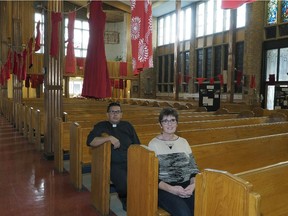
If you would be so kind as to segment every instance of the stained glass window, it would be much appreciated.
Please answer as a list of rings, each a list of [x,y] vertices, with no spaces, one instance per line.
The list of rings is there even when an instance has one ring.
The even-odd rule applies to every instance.
[[[272,24],[276,24],[277,22],[277,11],[278,9],[277,0],[270,0],[268,4],[268,9],[267,24],[271,25]]]
[[[281,3],[281,21],[284,22],[288,22],[288,1],[286,0],[282,0]]]

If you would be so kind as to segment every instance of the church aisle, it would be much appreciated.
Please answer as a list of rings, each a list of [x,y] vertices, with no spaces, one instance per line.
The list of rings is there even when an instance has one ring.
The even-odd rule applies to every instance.
[[[16,215],[27,216],[82,216],[97,216],[99,215],[91,204],[90,192],[88,190],[78,191],[70,184],[69,173],[60,174],[53,170],[53,161],[49,161],[44,158],[42,152],[36,151],[32,145],[9,123],[0,115],[0,192],[0,216],[12,216]]]

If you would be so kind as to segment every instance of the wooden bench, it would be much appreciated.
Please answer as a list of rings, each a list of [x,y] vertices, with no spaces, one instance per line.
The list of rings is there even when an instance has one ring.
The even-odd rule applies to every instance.
[[[63,172],[63,152],[68,153],[70,148],[70,127],[71,121],[65,122],[60,118],[56,118],[54,121],[53,134],[54,132],[54,163],[55,167],[59,172]],[[257,117],[259,118],[243,119],[233,119],[215,120],[207,121],[209,120],[201,121],[180,122],[178,129],[179,131],[187,129],[191,130],[197,128],[205,128],[226,126],[233,125],[251,124],[255,123],[256,124],[261,123],[266,121],[268,119],[265,117]],[[158,133],[159,129],[159,124],[155,123],[156,124],[143,124],[142,119],[137,118],[133,120],[133,124],[137,132],[141,131],[142,132],[137,134],[145,136],[147,143]],[[103,114],[99,118],[99,120],[97,116],[90,116],[89,120],[85,121],[82,117],[81,127],[89,127],[91,130],[95,123],[103,118]],[[36,129],[36,134],[38,134],[38,129]],[[156,123],[156,117],[155,120]]]
[[[208,168],[224,170],[233,173],[237,173],[258,168],[280,162],[288,160],[288,133],[281,134],[259,137],[215,143],[198,145],[192,146],[192,151],[195,158],[196,162],[201,170]],[[157,162],[158,160],[153,152],[142,146],[131,146],[128,150],[128,196],[127,211],[128,215],[158,215],[157,202],[157,195],[155,195],[158,191],[158,172],[155,171],[158,166]]]
[[[209,129],[205,129],[186,131],[179,131],[178,133],[182,136],[186,138],[191,146],[195,146],[202,151],[200,147],[202,145],[211,146],[206,144],[215,141],[219,141],[236,140],[243,136],[244,137],[248,138],[260,136],[263,136],[267,134],[277,134],[286,133],[288,126],[288,122],[282,122],[280,123],[271,123],[255,125],[245,126],[224,127],[218,128]],[[70,169],[70,173],[72,173],[71,178],[74,186],[78,189],[82,189],[82,176],[81,167],[85,164],[87,165],[91,163],[91,153],[88,149],[89,149],[86,144],[87,137],[93,127],[88,124],[88,128],[81,126],[81,123],[73,123],[70,128],[70,161],[75,165],[71,165]],[[154,137],[159,133],[145,134],[140,133],[138,135],[142,143],[148,143]],[[60,160],[55,160],[56,165],[59,171],[63,171],[63,150],[58,150]],[[227,145],[227,149],[230,145]],[[73,170],[77,168],[77,171]],[[82,159],[85,158],[85,161]]]
[[[244,215],[251,216],[257,216],[261,215],[266,216],[271,216],[288,215],[288,207],[287,203],[288,197],[288,161],[283,162],[236,174],[231,174],[225,171],[206,169],[201,173],[196,176],[195,203],[195,216],[227,215],[240,216]]]

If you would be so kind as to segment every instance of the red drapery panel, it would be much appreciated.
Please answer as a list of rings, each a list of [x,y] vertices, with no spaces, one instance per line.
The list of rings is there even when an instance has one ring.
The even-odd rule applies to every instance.
[[[119,71],[120,69],[119,74],[121,76],[127,76],[127,62],[120,62],[120,64]]]
[[[242,71],[237,71],[237,86],[240,86],[243,74]]]
[[[149,68],[153,67],[153,61],[152,38],[152,2],[149,0],[131,0],[131,33],[132,55],[132,62],[133,72],[135,75],[138,74],[145,68]]]
[[[51,29],[51,39],[50,54],[52,57],[56,57],[58,53],[59,47],[59,37],[58,39],[59,31],[59,27],[58,23],[62,20],[62,14],[59,12],[51,12],[51,21],[52,25]]]
[[[36,33],[35,44],[35,48],[34,49],[36,53],[39,49],[40,51],[40,41],[41,37],[40,26],[40,21],[38,21],[36,27],[37,35]]]
[[[33,37],[31,37],[28,43],[28,56],[29,62],[28,64],[30,69],[33,65]],[[36,49],[36,45],[35,43],[35,47]]]
[[[76,67],[76,61],[74,49],[74,27],[76,16],[76,12],[74,11],[75,12],[70,12],[68,15],[68,38],[67,43],[68,41],[67,48],[67,53],[65,61],[65,72],[68,73],[75,73]]]
[[[213,77],[209,79],[210,84],[213,85],[215,80],[214,79]]]
[[[222,6],[221,4],[222,9],[235,9],[241,6],[242,4],[257,1],[255,0],[222,0]]]
[[[22,81],[26,79],[27,69],[26,63],[27,55],[28,51],[27,53],[27,49],[25,49],[22,53],[22,66],[21,75],[21,79]]]
[[[251,76],[250,87],[251,89],[255,89],[256,88],[256,84],[255,75],[253,75]]]
[[[202,84],[204,80],[205,82],[206,78],[196,78],[196,79],[198,83],[198,84]]]
[[[221,74],[217,75],[217,76],[220,82],[220,84],[222,87],[224,83],[223,76],[224,75]]]
[[[83,83],[82,96],[87,97],[100,98],[104,98],[111,97],[111,89],[106,57],[105,51],[104,40],[104,35],[106,19],[106,15],[102,9],[102,1],[91,1],[90,5],[89,28],[90,35],[88,44],[87,55],[85,64],[84,79]]]

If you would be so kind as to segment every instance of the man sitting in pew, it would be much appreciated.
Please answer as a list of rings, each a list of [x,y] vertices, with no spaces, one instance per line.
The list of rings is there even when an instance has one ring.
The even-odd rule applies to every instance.
[[[93,147],[98,146],[106,142],[111,142],[111,169],[110,178],[115,187],[115,188],[122,203],[124,211],[126,210],[127,190],[127,151],[130,145],[135,144],[140,144],[140,141],[136,132],[133,126],[127,121],[122,121],[122,112],[121,107],[119,103],[112,102],[108,105],[107,110],[107,121],[102,121],[97,123],[89,134],[87,138],[87,145]],[[103,133],[108,134],[108,136],[102,136]]]
[[[190,147],[186,139],[180,137],[175,134],[178,122],[178,115],[177,111],[171,108],[165,108],[160,112],[159,119],[160,126],[162,129],[162,133],[152,139],[149,143],[149,148],[154,151],[158,158],[159,162],[159,174],[158,205],[169,213],[174,216],[194,216],[194,194],[195,184],[194,179],[199,170],[196,164]]]

